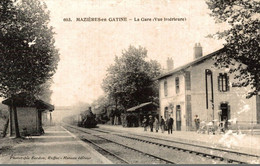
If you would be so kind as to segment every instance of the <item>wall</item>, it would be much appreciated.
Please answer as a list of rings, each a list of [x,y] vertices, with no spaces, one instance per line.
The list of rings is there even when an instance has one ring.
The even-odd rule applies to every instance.
[[[231,119],[237,118],[238,124],[243,124],[256,123],[256,101],[255,97],[249,98],[251,99],[246,99],[246,94],[249,88],[244,88],[232,87],[231,84],[234,81],[233,76],[229,74],[230,90],[226,92],[220,92],[218,89],[218,77],[219,73],[227,73],[226,69],[218,69],[213,66],[214,61],[211,59],[209,59],[204,62],[198,65],[189,68],[188,70],[191,71],[191,99],[193,114],[193,118],[197,114],[199,115],[201,120],[209,121],[213,119],[212,107],[209,101],[209,108],[210,109],[206,110],[206,96],[205,69],[209,69],[213,72],[213,76],[214,110],[214,119],[218,120],[218,113],[220,109],[220,104],[226,102],[230,107],[230,111]],[[209,98],[211,98],[211,91],[210,86],[208,86]]]
[[[17,112],[19,128],[20,133],[22,133],[24,128],[27,128],[27,132],[33,134],[38,134],[39,129],[38,122],[38,110],[37,112],[36,108],[28,107],[17,107]],[[15,133],[14,126],[14,119],[13,122],[13,133]]]
[[[50,123],[50,119],[48,118],[49,114],[49,112],[47,111],[43,111],[42,114],[42,125],[45,126],[49,125]]]
[[[199,115],[201,121],[205,121],[208,122],[214,120],[219,121],[220,105],[222,103],[228,103],[230,111],[230,116],[231,120],[236,119],[238,124],[241,126],[251,127],[252,125],[257,123],[257,105],[255,96],[250,98],[251,99],[246,99],[246,95],[249,89],[249,87],[244,88],[232,87],[232,82],[234,82],[233,75],[228,74],[229,78],[229,84],[230,89],[226,92],[220,92],[218,89],[218,77],[219,73],[227,73],[227,69],[219,69],[213,66],[214,60],[210,58],[194,66],[192,66],[184,70],[190,72],[191,90],[185,90],[185,84],[187,84],[187,80],[185,83],[185,75],[184,71],[181,71],[173,74],[173,75],[160,80],[159,94],[160,102],[160,112],[162,116],[164,115],[165,107],[169,107],[170,102],[174,106],[172,114],[175,120],[176,112],[176,106],[180,104],[182,112],[182,130],[193,130],[195,125],[193,120],[195,115]],[[209,76],[208,78],[208,111],[206,108],[206,88],[205,73],[205,69],[210,69],[213,73],[213,86],[214,108],[214,119],[213,116],[213,112],[212,105],[209,100],[211,97],[211,85]],[[180,78],[180,93],[178,94],[175,93],[175,80],[176,76]],[[167,96],[164,95],[164,81],[167,80],[168,92]],[[188,119],[186,107],[191,113],[192,118]],[[189,104],[187,105],[187,99],[190,99],[191,109]],[[192,124],[192,127],[185,127],[190,124]]]
[[[168,77],[165,79],[160,80],[159,85],[159,90],[160,106],[160,110],[161,116],[165,117],[164,116],[164,113],[165,107],[168,107],[175,122],[174,121],[176,127],[176,106],[179,105],[180,105],[181,109],[181,120],[182,126],[181,130],[186,130],[186,125],[185,112],[186,108],[185,103],[185,83],[184,74],[182,73],[176,73],[175,75]],[[179,76],[179,80],[180,90],[178,94],[176,94],[175,82],[175,78]],[[167,78],[168,94],[166,97],[164,94],[164,82]],[[173,105],[173,109],[171,110],[169,105],[171,104]]]

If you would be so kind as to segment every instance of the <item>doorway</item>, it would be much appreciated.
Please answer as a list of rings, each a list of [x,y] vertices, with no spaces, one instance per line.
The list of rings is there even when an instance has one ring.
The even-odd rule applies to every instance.
[[[177,131],[181,131],[181,109],[180,105],[177,105],[176,108],[176,129]]]
[[[230,119],[229,111],[228,106],[228,104],[224,103],[223,102],[220,106],[221,112],[220,117],[220,121],[224,121],[226,118],[226,120]]]
[[[220,116],[220,120],[221,124],[220,122],[221,127],[225,127],[223,128],[228,129],[228,121],[230,118],[230,112],[229,105],[226,103],[221,103],[220,106],[221,113]]]

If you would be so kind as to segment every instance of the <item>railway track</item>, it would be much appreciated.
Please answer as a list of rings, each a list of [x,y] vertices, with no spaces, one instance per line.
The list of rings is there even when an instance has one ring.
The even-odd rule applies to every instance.
[[[174,162],[152,155],[126,145],[105,138],[100,135],[86,131],[81,128],[72,126],[66,126],[66,127],[70,132],[71,130],[72,129],[77,130],[84,133],[89,135],[83,135],[80,136],[82,141],[87,142],[96,147],[95,148],[95,149],[107,157],[113,162],[116,164],[135,164],[139,163],[150,164],[175,164]]]
[[[225,161],[228,163],[241,164],[251,164],[256,162],[260,162],[260,157],[259,155],[249,154],[238,152],[232,150],[222,149],[214,147],[199,145],[183,142],[171,140],[163,139],[156,137],[137,134],[131,133],[127,133],[127,136],[124,132],[120,132],[112,130],[93,129],[93,130],[106,133],[111,133],[118,136],[143,142],[150,144],[154,144],[156,145],[174,149],[185,152],[190,153],[191,153],[216,160]]]
[[[222,164],[231,163],[227,160],[222,160],[222,158],[218,156],[218,157],[215,156],[213,157],[194,150],[181,148],[179,147],[177,148],[173,146],[166,145],[162,143],[149,141],[143,138],[138,138],[135,136],[127,136],[125,135],[112,133],[107,131],[103,131],[99,129],[92,129],[80,128],[73,126],[68,127],[79,131],[95,137],[101,139],[112,142],[130,150],[134,151],[135,154],[131,155],[128,151],[126,156],[133,156],[137,153],[140,155],[148,157],[146,164],[147,163],[157,163],[155,162],[151,162],[151,160],[155,159],[155,161],[159,161],[159,163],[170,164],[192,164],[196,163],[209,164]],[[144,163],[142,162],[133,162],[128,160],[128,163]],[[243,162],[236,162],[232,161],[232,163],[242,163]]]
[[[256,155],[252,155],[244,153],[237,152],[229,150],[216,148],[214,147],[210,147],[201,145],[197,145],[183,142],[170,140],[161,139],[157,137],[147,136],[136,134],[131,134],[131,136],[127,135],[128,136],[121,134],[116,134],[122,137],[126,137],[130,139],[134,139],[140,141],[144,141],[148,143],[155,144],[166,147],[176,149],[181,151],[185,151],[190,153],[194,153],[198,155],[202,155],[202,156],[223,161],[225,161],[228,163],[251,164],[253,160],[254,161],[259,161],[260,157],[260,156]],[[101,132],[107,132],[107,131],[102,130],[98,129],[94,129]],[[112,130],[108,132],[113,132]]]
[[[113,156],[115,158],[112,160],[117,160],[119,161],[115,161],[113,162],[122,164],[126,163],[124,164],[130,164],[130,162],[122,158],[116,154],[112,152],[111,152],[108,150],[99,145],[93,141],[92,141],[89,139],[82,138],[81,140],[85,142],[89,142],[90,143],[99,149],[95,149],[102,153],[104,153],[104,152],[108,154],[109,155]]]

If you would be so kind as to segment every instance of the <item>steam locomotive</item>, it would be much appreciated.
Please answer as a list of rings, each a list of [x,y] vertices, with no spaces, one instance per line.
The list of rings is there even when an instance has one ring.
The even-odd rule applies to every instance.
[[[93,114],[92,110],[91,112],[91,107],[88,107],[90,108],[79,115],[78,124],[79,127],[89,128],[93,128],[96,127],[97,123],[95,114]]]

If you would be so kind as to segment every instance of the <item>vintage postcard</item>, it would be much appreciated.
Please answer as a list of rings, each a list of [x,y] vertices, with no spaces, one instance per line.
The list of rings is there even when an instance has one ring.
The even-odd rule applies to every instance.
[[[0,5],[0,94],[1,98],[0,117],[0,164],[260,164],[260,87],[259,82],[260,70],[259,50],[260,0],[234,0],[227,1],[215,0],[64,0],[1,0]]]

